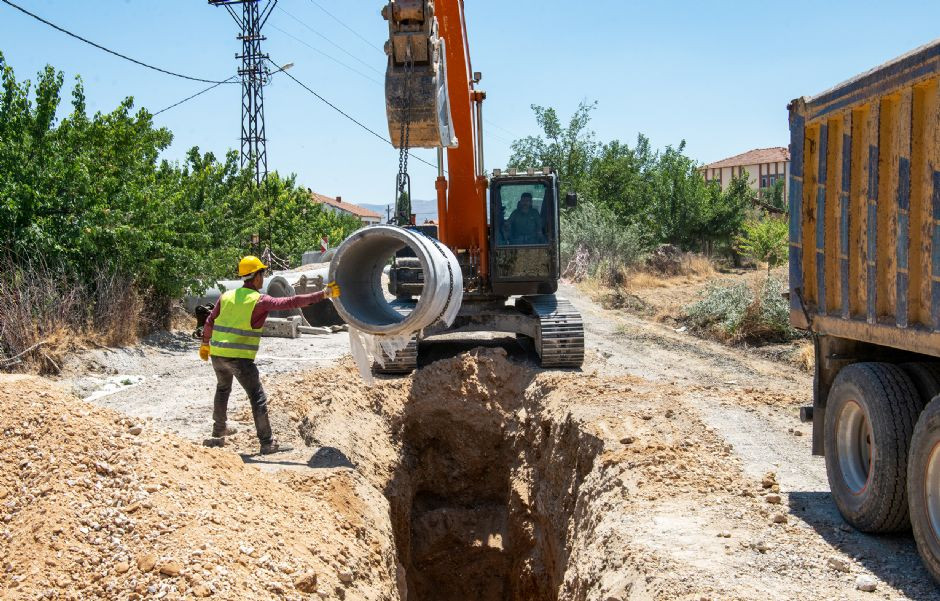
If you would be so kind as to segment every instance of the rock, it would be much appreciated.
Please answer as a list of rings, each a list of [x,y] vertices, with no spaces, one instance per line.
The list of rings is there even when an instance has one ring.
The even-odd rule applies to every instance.
[[[757,541],[752,547],[761,553],[765,553],[770,550],[770,546],[766,542],[762,541]]]
[[[316,592],[317,582],[317,574],[312,571],[308,571],[299,576],[294,582],[294,587],[301,592],[310,593]]]
[[[828,567],[836,571],[847,573],[851,570],[848,562],[836,557],[832,557],[828,559],[827,564]]]
[[[182,571],[183,567],[181,563],[174,560],[172,560],[165,563],[160,567],[159,572],[164,575],[172,577],[178,576]]]
[[[671,409],[667,409],[664,415],[667,418],[672,418],[674,415],[674,411]]]
[[[803,436],[803,432],[795,429],[793,432],[793,435],[797,437],[799,437]]]
[[[337,574],[338,578],[342,583],[347,585],[351,583],[353,579],[353,574],[349,571],[342,571]]]
[[[725,538],[730,538],[731,536],[731,532],[726,530],[725,530],[718,533],[718,537]]]
[[[128,433],[132,435],[136,436],[141,434],[143,430],[143,426],[141,425],[135,425],[130,428],[129,427]]]
[[[115,571],[119,574],[123,574],[127,572],[130,568],[129,563],[125,561],[120,561],[115,566]]]
[[[620,438],[620,443],[623,444],[632,444],[635,440],[636,439],[632,436],[627,436],[621,439]]]
[[[778,524],[786,524],[788,520],[787,515],[780,513],[776,513],[772,519],[773,523]]]
[[[147,554],[140,556],[137,560],[137,565],[138,569],[142,572],[148,572],[153,569],[157,561],[157,557],[153,554]]]
[[[874,592],[877,588],[877,581],[873,577],[863,574],[858,576],[855,583],[856,589],[865,592]]]
[[[192,590],[193,595],[196,597],[202,598],[210,596],[213,592],[205,585],[200,583],[194,586]]]
[[[770,504],[777,505],[781,503],[781,499],[780,495],[774,494],[770,494],[765,497],[765,501]]]
[[[761,483],[763,488],[770,488],[776,484],[776,478],[774,472],[770,472],[764,476]]]

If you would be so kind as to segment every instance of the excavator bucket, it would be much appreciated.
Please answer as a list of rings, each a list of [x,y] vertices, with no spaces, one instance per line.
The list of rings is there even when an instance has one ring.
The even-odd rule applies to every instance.
[[[432,0],[392,0],[383,9],[382,14],[389,23],[390,37],[384,48],[389,57],[385,80],[386,104],[390,138],[397,149],[403,146],[425,148],[454,147],[458,144],[452,128],[446,80],[444,44],[438,34],[438,26]],[[407,132],[407,142],[402,138],[403,124]]]

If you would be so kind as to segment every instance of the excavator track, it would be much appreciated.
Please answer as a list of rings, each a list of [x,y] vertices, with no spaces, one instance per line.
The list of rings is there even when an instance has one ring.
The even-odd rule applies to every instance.
[[[550,368],[561,367],[578,368],[582,366],[584,357],[584,333],[582,317],[570,302],[552,295],[523,296],[524,305],[539,319],[538,334],[535,343],[541,366]]]
[[[417,367],[417,339],[413,337],[410,343],[403,349],[397,353],[394,359],[390,359],[383,351],[384,366],[376,361],[373,366],[373,372],[377,374],[388,374],[395,375],[412,373]]]

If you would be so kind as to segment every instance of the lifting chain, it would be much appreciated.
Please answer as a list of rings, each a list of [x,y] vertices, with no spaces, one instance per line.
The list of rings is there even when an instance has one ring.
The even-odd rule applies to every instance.
[[[401,123],[399,141],[400,152],[399,159],[399,169],[396,181],[396,197],[395,202],[396,212],[395,223],[400,226],[410,225],[411,201],[410,177],[408,173],[408,168],[411,108],[412,102],[412,81],[414,69],[414,60],[409,43],[407,51],[405,87],[405,104],[404,117]],[[407,194],[407,203],[403,203],[403,197]]]

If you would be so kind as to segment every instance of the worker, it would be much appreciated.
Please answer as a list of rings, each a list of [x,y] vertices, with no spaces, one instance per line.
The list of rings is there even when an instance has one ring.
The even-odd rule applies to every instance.
[[[234,434],[235,429],[227,426],[227,409],[233,378],[237,380],[248,395],[262,456],[291,449],[279,443],[273,436],[268,414],[267,401],[254,360],[257,353],[264,324],[269,312],[299,308],[330,298],[337,298],[340,294],[339,287],[332,281],[320,292],[277,298],[260,293],[267,267],[256,256],[246,256],[239,262],[238,271],[244,282],[243,287],[227,291],[221,295],[205,323],[199,355],[205,362],[211,357],[217,380],[217,386],[214,399],[212,438],[205,443],[215,445],[224,444],[224,437]]]
[[[535,244],[545,244],[545,238],[541,216],[537,210],[533,209],[531,193],[526,192],[522,194],[516,208],[504,224],[504,233],[510,244],[516,245]]]

